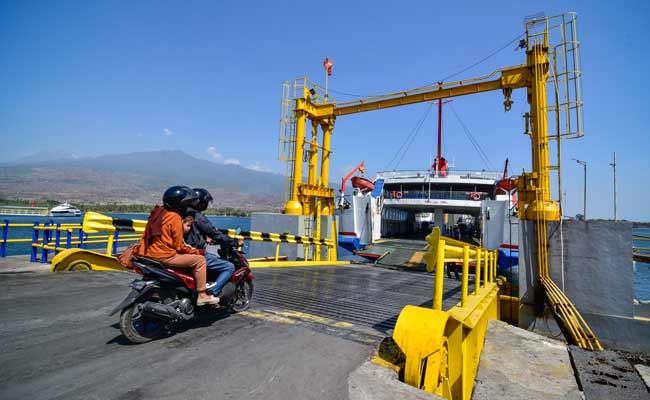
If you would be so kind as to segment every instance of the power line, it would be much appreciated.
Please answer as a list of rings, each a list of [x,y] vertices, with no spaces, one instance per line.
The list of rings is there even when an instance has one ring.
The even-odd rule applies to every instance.
[[[471,133],[469,129],[462,120],[450,102],[449,106],[457,119],[461,125],[466,135],[470,141],[485,165],[489,170],[494,171],[496,170],[490,161],[487,155],[483,150],[480,145],[476,140]]]
[[[391,165],[400,154],[401,153],[402,155],[393,168],[397,168],[397,167],[401,162],[413,141],[419,132],[423,124],[431,110],[433,103],[431,102],[420,119],[403,142],[393,157],[387,165],[386,170],[391,170]]]

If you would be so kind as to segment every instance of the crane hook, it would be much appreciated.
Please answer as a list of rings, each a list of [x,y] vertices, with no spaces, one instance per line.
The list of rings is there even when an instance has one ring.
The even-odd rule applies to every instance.
[[[505,101],[502,103],[504,104],[504,108],[506,112],[511,110],[512,104],[515,103],[511,100],[512,88],[503,88],[503,93],[505,97]]]

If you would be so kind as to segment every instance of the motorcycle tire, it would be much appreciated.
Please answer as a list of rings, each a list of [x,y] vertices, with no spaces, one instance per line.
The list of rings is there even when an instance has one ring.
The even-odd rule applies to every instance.
[[[154,319],[143,316],[138,310],[138,302],[122,310],[120,317],[120,329],[122,333],[131,343],[138,344],[145,343],[159,338],[165,333],[166,329],[164,322],[159,320]]]
[[[230,306],[231,310],[236,313],[241,312],[247,310],[250,306],[250,302],[252,298],[253,292],[253,283],[249,280],[240,285],[236,288],[236,292],[234,301]]]

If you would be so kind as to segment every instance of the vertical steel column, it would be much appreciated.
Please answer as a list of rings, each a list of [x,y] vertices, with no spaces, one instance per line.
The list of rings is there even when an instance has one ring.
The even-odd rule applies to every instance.
[[[444,277],[445,251],[445,240],[439,240],[436,265],[435,278],[433,305],[433,310],[442,310],[443,291]]]
[[[464,245],[463,248],[463,258],[462,275],[461,298],[461,307],[465,307],[467,302],[468,290],[468,282],[469,260],[469,245]]]
[[[481,249],[477,247],[476,251],[475,260],[475,283],[474,294],[477,295],[479,290],[480,285],[481,271]]]
[[[66,247],[67,249],[71,248],[72,234],[72,228],[68,228],[66,232],[66,238],[67,242],[66,243]]]
[[[286,214],[297,215],[302,215],[303,211],[303,208],[298,196],[299,192],[299,187],[302,183],[302,178],[303,160],[305,140],[305,127],[307,115],[303,110],[296,110],[296,128],[294,160],[291,184],[291,198],[285,206],[285,210]]]
[[[331,138],[334,122],[333,118],[325,120],[321,125],[321,128],[323,132],[323,141],[321,153],[321,157],[320,180],[322,185],[329,186],[329,173]],[[323,215],[334,216],[334,210],[333,203],[332,205],[329,200],[321,207],[323,207],[322,211]]]

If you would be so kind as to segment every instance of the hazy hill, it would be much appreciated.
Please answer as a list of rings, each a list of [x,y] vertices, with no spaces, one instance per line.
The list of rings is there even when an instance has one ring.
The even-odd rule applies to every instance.
[[[276,209],[281,206],[281,199],[284,188],[284,176],[247,169],[240,166],[219,164],[195,158],[181,151],[156,151],[102,156],[93,158],[66,159],[40,162],[23,159],[18,163],[0,165],[0,196],[6,198],[47,199],[105,203],[143,203],[152,204],[160,201],[161,194],[167,187],[177,184],[208,188],[215,198],[214,206],[226,206],[250,209]]]

